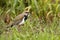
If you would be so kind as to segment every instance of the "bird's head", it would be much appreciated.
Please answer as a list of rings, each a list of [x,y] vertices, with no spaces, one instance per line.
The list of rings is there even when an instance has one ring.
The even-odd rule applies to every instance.
[[[26,20],[30,13],[31,6],[29,6],[25,8],[24,12],[25,14],[24,13],[25,20]]]

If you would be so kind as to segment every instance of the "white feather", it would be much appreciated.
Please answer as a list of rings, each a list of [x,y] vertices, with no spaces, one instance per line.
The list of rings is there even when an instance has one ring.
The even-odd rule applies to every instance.
[[[20,25],[24,24],[24,20],[25,16],[19,24]]]

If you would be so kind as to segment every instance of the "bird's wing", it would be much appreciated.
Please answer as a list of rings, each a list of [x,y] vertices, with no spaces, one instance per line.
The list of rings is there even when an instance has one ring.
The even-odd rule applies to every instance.
[[[25,13],[23,13],[19,14],[19,15],[15,17],[13,21],[17,21],[22,19],[24,17]]]
[[[23,20],[21,19],[20,20],[16,20],[9,22],[11,23],[7,26],[8,27],[6,28],[13,27],[13,25],[17,25]]]
[[[14,20],[10,22],[8,26],[6,27],[13,27],[11,26],[16,25],[21,22],[24,16],[24,13],[23,13],[21,14],[20,14],[14,18]]]

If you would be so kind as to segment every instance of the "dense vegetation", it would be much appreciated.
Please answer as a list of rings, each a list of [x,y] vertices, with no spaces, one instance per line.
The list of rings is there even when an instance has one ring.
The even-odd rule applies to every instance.
[[[0,0],[0,40],[60,40],[60,0]],[[32,8],[31,7],[31,12],[29,17],[23,26],[20,26],[18,29],[18,26],[17,26],[10,28],[10,29],[7,33],[4,29],[6,28],[4,27],[8,25],[8,24],[4,22],[6,15],[9,15],[7,16],[9,20],[10,21],[14,20],[14,18],[18,15],[23,12],[24,8],[28,6],[31,6]]]

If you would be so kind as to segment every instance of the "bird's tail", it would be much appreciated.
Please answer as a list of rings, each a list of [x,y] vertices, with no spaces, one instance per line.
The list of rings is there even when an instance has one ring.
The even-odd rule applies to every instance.
[[[12,26],[13,28],[13,23],[11,23],[5,27],[5,31],[11,30],[10,29]]]

